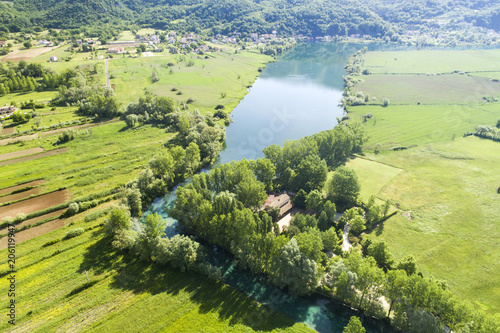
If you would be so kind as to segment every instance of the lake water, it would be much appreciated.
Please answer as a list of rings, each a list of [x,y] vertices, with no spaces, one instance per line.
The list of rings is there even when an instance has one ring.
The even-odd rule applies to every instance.
[[[265,68],[247,95],[231,114],[234,122],[227,128],[225,148],[215,165],[241,159],[255,159],[263,156],[262,149],[272,144],[283,144],[285,140],[293,140],[333,128],[344,112],[338,104],[342,98],[344,68],[347,58],[364,46],[355,44],[316,43],[300,44]],[[210,247],[210,260],[223,271],[224,282],[297,321],[305,323],[310,327],[322,333],[341,332],[351,316],[359,314],[348,308],[318,296],[304,297],[292,297],[267,282],[264,278],[255,276],[234,266],[230,255],[220,249]],[[160,212],[167,220],[168,226],[166,231],[168,238],[176,234],[176,220],[169,217],[163,207],[173,205],[175,198],[175,189],[163,198],[156,199],[148,211]],[[368,333],[391,332],[390,328],[382,322],[364,318],[363,323]],[[254,318],[255,322],[270,318]],[[368,49],[382,48],[374,45]]]

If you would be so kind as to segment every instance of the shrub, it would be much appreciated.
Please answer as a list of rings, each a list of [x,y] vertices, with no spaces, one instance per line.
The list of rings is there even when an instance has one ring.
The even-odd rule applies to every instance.
[[[69,204],[68,208],[67,213],[69,216],[75,215],[79,211],[79,207],[78,203],[74,202],[74,203]]]
[[[42,247],[47,247],[57,243],[61,241],[61,239],[55,239],[51,240],[42,245]]]
[[[193,103],[194,101],[194,99],[190,98],[189,97],[186,103],[189,104]]]
[[[225,98],[227,95],[227,93],[226,92],[222,92],[220,93],[221,97],[221,98]]]
[[[127,115],[125,121],[128,127],[133,127],[137,124],[138,120],[138,116],[134,114],[129,114],[131,115]]]
[[[78,228],[71,230],[67,232],[63,239],[64,240],[70,239],[78,236],[84,233],[84,229],[82,228]]]
[[[64,143],[73,140],[75,137],[75,131],[72,129],[67,129],[69,130],[64,130],[58,139],[60,143]]]
[[[179,91],[178,90],[177,95],[182,95],[182,93],[183,92]]]
[[[382,105],[383,107],[387,107],[388,106],[390,102],[389,99],[388,99],[384,97],[383,99],[382,97]]]
[[[225,106],[220,104],[216,106],[215,109],[216,110],[221,110],[225,109]]]
[[[214,117],[217,118],[222,119],[226,119],[228,115],[226,112],[221,109],[216,109],[218,110],[214,113]]]

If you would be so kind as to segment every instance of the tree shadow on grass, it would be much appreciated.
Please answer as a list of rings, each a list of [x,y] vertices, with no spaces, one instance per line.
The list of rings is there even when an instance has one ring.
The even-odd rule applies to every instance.
[[[88,247],[80,267],[81,272],[92,269],[96,274],[112,273],[110,287],[124,291],[130,291],[136,294],[149,293],[153,295],[164,293],[175,296],[181,292],[190,294],[189,301],[197,304],[199,313],[203,314],[216,312],[220,320],[226,321],[232,326],[239,324],[247,326],[254,330],[267,331],[286,328],[294,325],[294,321],[285,317],[278,320],[277,313],[269,307],[261,305],[249,297],[219,281],[212,280],[200,274],[189,272],[183,273],[172,268],[158,265],[153,263],[140,261],[131,254],[123,251],[116,251],[111,247],[112,237],[103,237],[94,244]],[[96,232],[96,236],[100,236],[102,232]]]

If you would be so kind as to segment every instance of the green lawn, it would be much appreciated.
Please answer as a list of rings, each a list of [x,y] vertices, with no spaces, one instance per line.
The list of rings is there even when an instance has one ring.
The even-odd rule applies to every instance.
[[[108,240],[98,225],[103,219],[93,222],[79,222],[23,243],[16,247],[16,297],[17,313],[15,330],[34,332],[63,331],[124,331],[145,332],[149,331],[182,332],[251,332],[255,331],[284,332],[313,332],[304,325],[300,324],[254,301],[248,297],[222,283],[213,281],[195,273],[183,273],[167,268],[146,264],[120,252],[113,251]],[[64,237],[67,231],[77,227],[95,227],[82,235],[47,247],[42,246],[46,241]],[[86,282],[85,269],[94,285],[71,296],[72,291]],[[10,331],[13,327],[5,320],[1,320],[0,331]],[[4,276],[7,253],[5,249],[2,253],[0,263]],[[8,281],[3,277],[0,282],[0,288],[8,290]],[[7,293],[1,293],[0,302],[8,304]]]

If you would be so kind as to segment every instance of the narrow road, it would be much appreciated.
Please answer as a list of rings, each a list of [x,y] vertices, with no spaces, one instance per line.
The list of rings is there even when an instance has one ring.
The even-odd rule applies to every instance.
[[[344,229],[343,236],[342,250],[348,252],[349,250],[352,246],[349,240],[349,235],[350,225],[351,224],[347,223]]]
[[[107,87],[111,87],[110,83],[109,68],[108,63],[108,59],[105,59],[105,63],[106,77],[106,85]]]

